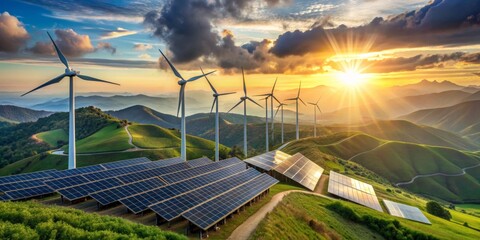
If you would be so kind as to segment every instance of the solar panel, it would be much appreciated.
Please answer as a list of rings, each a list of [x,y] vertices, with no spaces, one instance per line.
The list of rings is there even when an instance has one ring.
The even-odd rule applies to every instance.
[[[378,211],[383,212],[382,208],[379,203],[373,188],[370,184],[364,183],[357,180],[332,171],[330,171],[330,176],[329,181],[328,192],[335,195],[367,207],[374,209]]]
[[[137,158],[124,160],[107,163],[101,164],[104,168],[109,169],[117,168],[122,167],[138,164],[144,163],[151,162],[148,158],[142,157],[141,158]]]
[[[56,171],[50,174],[56,178],[61,178],[73,176],[83,174],[88,173],[105,170],[105,168],[101,165],[94,165],[90,166],[72,169],[59,171]]]
[[[154,162],[146,162],[148,163],[144,163],[128,166],[105,170],[86,174],[80,175],[91,181],[101,180],[131,173],[134,173],[154,168],[158,167],[156,166],[158,165]]]
[[[161,201],[183,193],[212,183],[221,179],[229,177],[246,169],[244,163],[238,163],[212,172],[204,175],[199,176],[180,182],[165,186],[122,199],[119,202],[136,214],[144,211],[148,209],[148,206]]]
[[[0,185],[0,191],[3,192],[9,191],[22,189],[27,188],[35,187],[40,185],[44,185],[43,180],[39,179],[35,179],[37,180],[34,180],[18,182],[9,183],[9,184]]]
[[[247,183],[231,190],[186,212],[182,216],[200,228],[206,230],[251,200],[277,183],[278,183],[278,180],[266,174],[262,174],[262,175]]]
[[[190,167],[197,167],[205,165],[212,163],[212,162],[209,158],[203,157],[202,158],[194,159],[195,160],[190,160],[186,162]]]
[[[250,168],[228,178],[221,180],[209,185],[195,189],[195,190],[174,197],[150,206],[148,207],[151,209],[164,219],[170,221],[180,216],[185,211],[221,194],[249,181],[262,174],[254,169]]]
[[[123,184],[120,180],[113,178],[109,179],[107,179],[88,183],[68,188],[62,189],[58,191],[62,196],[71,201],[83,198],[89,196],[90,193],[92,193],[106,189],[112,188]]]
[[[242,163],[242,161],[237,158],[231,158],[217,162],[214,163],[210,161],[211,164],[205,165],[198,167],[189,169],[164,175],[161,176],[163,180],[164,180],[168,183],[172,183],[177,182],[202,174],[221,168],[231,165],[236,164]]]
[[[44,183],[54,190],[57,190],[70,187],[73,186],[89,182],[91,181],[82,176],[70,176],[72,177],[68,177],[57,179],[45,181]]]
[[[142,192],[143,192],[163,186],[165,183],[158,178],[153,178],[125,185],[97,192],[89,195],[101,204],[105,206],[112,203],[116,202],[120,199]]]
[[[43,186],[35,186],[37,187],[23,189],[6,192],[5,193],[10,199],[8,200],[18,200],[30,198],[43,195],[50,194],[54,192],[52,189],[45,185],[41,185]]]
[[[55,170],[44,170],[46,171],[42,171],[30,173],[19,174],[8,176],[0,177],[0,184],[4,184],[16,182],[32,180],[36,179],[40,179],[51,178],[54,173],[58,171]]]
[[[277,166],[274,170],[279,173],[289,178],[305,187],[313,192],[315,188],[324,170],[324,169],[319,166],[300,153],[298,153],[288,158],[279,164]]]
[[[140,172],[136,172],[129,174],[116,177],[124,183],[130,183],[135,182],[146,179],[163,175],[169,173],[183,170],[191,168],[188,165],[183,162],[167,166],[151,169],[145,170]]]
[[[387,200],[383,200],[388,211],[391,215],[411,220],[428,224],[432,224],[431,223],[421,211],[416,207],[411,206]]]
[[[290,155],[278,150],[276,150],[252,157],[245,160],[244,161],[252,165],[262,169],[266,171],[269,171],[276,167],[279,164],[285,160],[290,157]]]
[[[3,192],[0,192],[0,201],[6,201],[11,200],[11,198]]]
[[[163,159],[154,161],[155,162],[159,165],[157,166],[166,166],[185,162],[182,158],[178,157],[174,157],[176,158]]]

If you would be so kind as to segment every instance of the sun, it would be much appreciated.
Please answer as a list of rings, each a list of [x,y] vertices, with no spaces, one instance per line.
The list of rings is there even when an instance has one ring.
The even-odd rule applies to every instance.
[[[357,87],[361,85],[366,81],[366,77],[361,73],[357,71],[353,70],[349,70],[342,72],[338,73],[338,78],[345,86],[352,87]]]

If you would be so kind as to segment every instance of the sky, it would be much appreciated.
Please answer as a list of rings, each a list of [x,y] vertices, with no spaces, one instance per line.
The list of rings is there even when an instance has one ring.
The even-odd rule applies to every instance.
[[[402,85],[423,80],[449,80],[465,85],[480,84],[478,77],[472,73],[480,72],[480,1],[472,0],[296,0],[122,0],[115,1],[101,0],[70,1],[56,0],[1,0],[0,5],[0,92],[25,92],[63,73],[64,67],[57,58],[46,31],[50,33],[75,70],[87,75],[119,83],[120,87],[82,81],[76,81],[77,92],[106,92],[160,94],[178,91],[176,79],[157,49],[164,51],[185,77],[200,75],[200,67],[207,71],[217,70],[210,78],[216,87],[224,91],[238,91],[241,87],[241,68],[245,69],[248,87],[260,91],[270,88],[275,78],[279,79],[277,88],[286,90],[296,88],[301,79],[304,88],[325,85],[339,88],[373,84],[383,86]],[[66,90],[67,80],[59,84],[50,86],[34,94],[53,94]],[[196,81],[186,87],[191,90],[209,90],[206,81]]]

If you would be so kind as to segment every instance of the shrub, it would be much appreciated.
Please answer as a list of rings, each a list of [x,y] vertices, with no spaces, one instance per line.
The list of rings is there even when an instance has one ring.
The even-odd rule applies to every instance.
[[[452,217],[449,211],[445,209],[437,202],[433,201],[429,201],[428,203],[427,201],[426,208],[427,212],[435,216],[448,220],[450,220]]]

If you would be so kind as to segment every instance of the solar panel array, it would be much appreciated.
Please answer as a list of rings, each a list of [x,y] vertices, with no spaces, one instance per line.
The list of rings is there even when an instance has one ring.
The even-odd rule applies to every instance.
[[[299,153],[298,153],[288,158],[276,166],[274,170],[279,173],[287,177],[300,184],[308,189],[312,190],[313,192],[315,188],[324,170],[324,169],[319,166],[306,157]]]
[[[329,181],[328,192],[343,198],[367,207],[374,209],[378,211],[383,212],[381,205],[380,205],[373,188],[372,185],[368,184],[346,176],[335,172],[330,170],[330,176]]]
[[[0,177],[0,200],[4,201],[11,200],[17,200],[39,196],[47,194],[53,193],[53,190],[48,187],[44,184],[44,180],[52,179],[52,174],[56,172],[56,170],[47,170],[45,171],[14,175],[10,176]]]
[[[269,171],[276,167],[279,164],[288,158],[291,157],[290,155],[278,150],[273,151],[269,152],[263,154],[252,157],[245,160],[244,161],[254,166],[264,170]]]
[[[432,224],[430,222],[422,212],[416,207],[411,206],[387,200],[384,199],[383,201],[388,211],[391,215],[411,220],[428,224]]]

